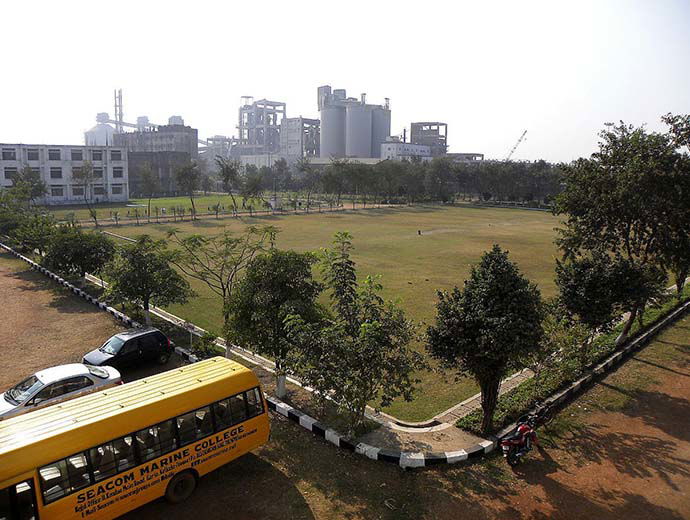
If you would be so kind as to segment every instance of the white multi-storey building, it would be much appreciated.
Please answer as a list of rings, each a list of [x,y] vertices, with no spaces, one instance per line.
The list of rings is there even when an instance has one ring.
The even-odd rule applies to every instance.
[[[120,202],[127,201],[129,196],[128,183],[127,149],[122,147],[8,144],[0,143],[0,188],[11,186],[14,175],[27,166],[38,173],[47,186],[47,195],[38,202],[49,205],[84,203],[84,186],[73,180],[73,172],[82,167],[85,161],[92,162],[94,173],[94,182],[88,187],[86,197],[95,202]]]
[[[387,141],[381,144],[381,158],[391,160],[412,160],[413,158],[417,158],[423,161],[431,160],[431,147],[427,145],[415,144],[400,141],[394,138],[389,138]]]

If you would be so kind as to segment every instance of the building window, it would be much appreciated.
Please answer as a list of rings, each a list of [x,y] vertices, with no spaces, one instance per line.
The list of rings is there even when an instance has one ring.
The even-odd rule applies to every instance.
[[[121,151],[122,150],[111,150],[111,160],[115,161],[119,161],[122,160]]]
[[[49,161],[50,160],[61,160],[61,151],[58,149],[49,149],[48,154]]]
[[[74,161],[79,161],[83,160],[83,154],[82,150],[77,150],[73,149],[72,151],[71,149],[71,160]]]
[[[39,159],[39,150],[37,149],[28,149],[27,152],[27,160],[32,161],[38,161]]]
[[[102,161],[103,159],[103,154],[102,150],[94,150],[90,153],[92,153],[92,160],[95,161]]]
[[[51,196],[54,197],[63,197],[64,195],[64,190],[63,186],[51,186],[50,191]]]
[[[123,189],[122,185],[116,184],[118,185],[112,185],[112,194],[115,195],[120,195],[123,193]]]
[[[16,160],[16,150],[12,148],[3,148],[2,151],[2,160]]]
[[[123,176],[123,168],[121,167],[114,167],[113,170],[113,177],[116,178],[122,178]]]
[[[38,175],[40,178],[40,175],[41,171],[39,167],[31,167],[31,170],[32,174]]]
[[[5,167],[4,170],[4,175],[5,179],[10,180],[14,180],[14,178],[17,174],[17,168],[15,167]]]
[[[72,166],[72,177],[78,177],[80,174],[81,176],[82,169],[81,167]]]
[[[102,178],[103,176],[103,168],[101,167],[94,167],[93,170],[94,178]]]
[[[72,192],[73,196],[83,196],[84,194],[84,187],[82,186],[73,186],[72,188]]]
[[[94,195],[105,195],[105,191],[103,186],[94,186],[93,191]]]
[[[50,170],[50,178],[53,179],[61,179],[62,177],[62,168],[60,167],[51,167]]]

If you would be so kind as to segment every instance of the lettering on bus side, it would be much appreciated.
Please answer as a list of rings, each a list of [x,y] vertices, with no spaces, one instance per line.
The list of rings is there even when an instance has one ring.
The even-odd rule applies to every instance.
[[[203,464],[218,456],[228,454],[237,447],[237,442],[256,433],[258,429],[245,430],[245,425],[238,425],[205,438],[177,452],[172,453],[138,467],[126,474],[103,483],[77,494],[77,504],[74,509],[75,513],[79,513],[82,518],[89,516],[119,501],[139,494],[157,484],[161,484],[170,478],[176,473],[176,469],[189,465],[193,467]]]

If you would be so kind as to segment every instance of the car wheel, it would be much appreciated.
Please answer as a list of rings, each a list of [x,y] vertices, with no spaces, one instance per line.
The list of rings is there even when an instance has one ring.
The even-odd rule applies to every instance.
[[[157,363],[160,365],[166,365],[170,358],[170,354],[166,353],[161,353],[157,358]]]
[[[174,504],[180,503],[191,496],[195,489],[197,484],[197,477],[190,471],[184,471],[177,474],[170,480],[166,489],[165,496],[166,500]]]

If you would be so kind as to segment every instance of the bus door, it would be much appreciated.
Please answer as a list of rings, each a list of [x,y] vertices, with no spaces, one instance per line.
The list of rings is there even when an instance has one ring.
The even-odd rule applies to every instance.
[[[34,520],[38,519],[38,514],[36,504],[36,499],[33,482],[32,480],[26,480],[0,490],[0,520]]]

